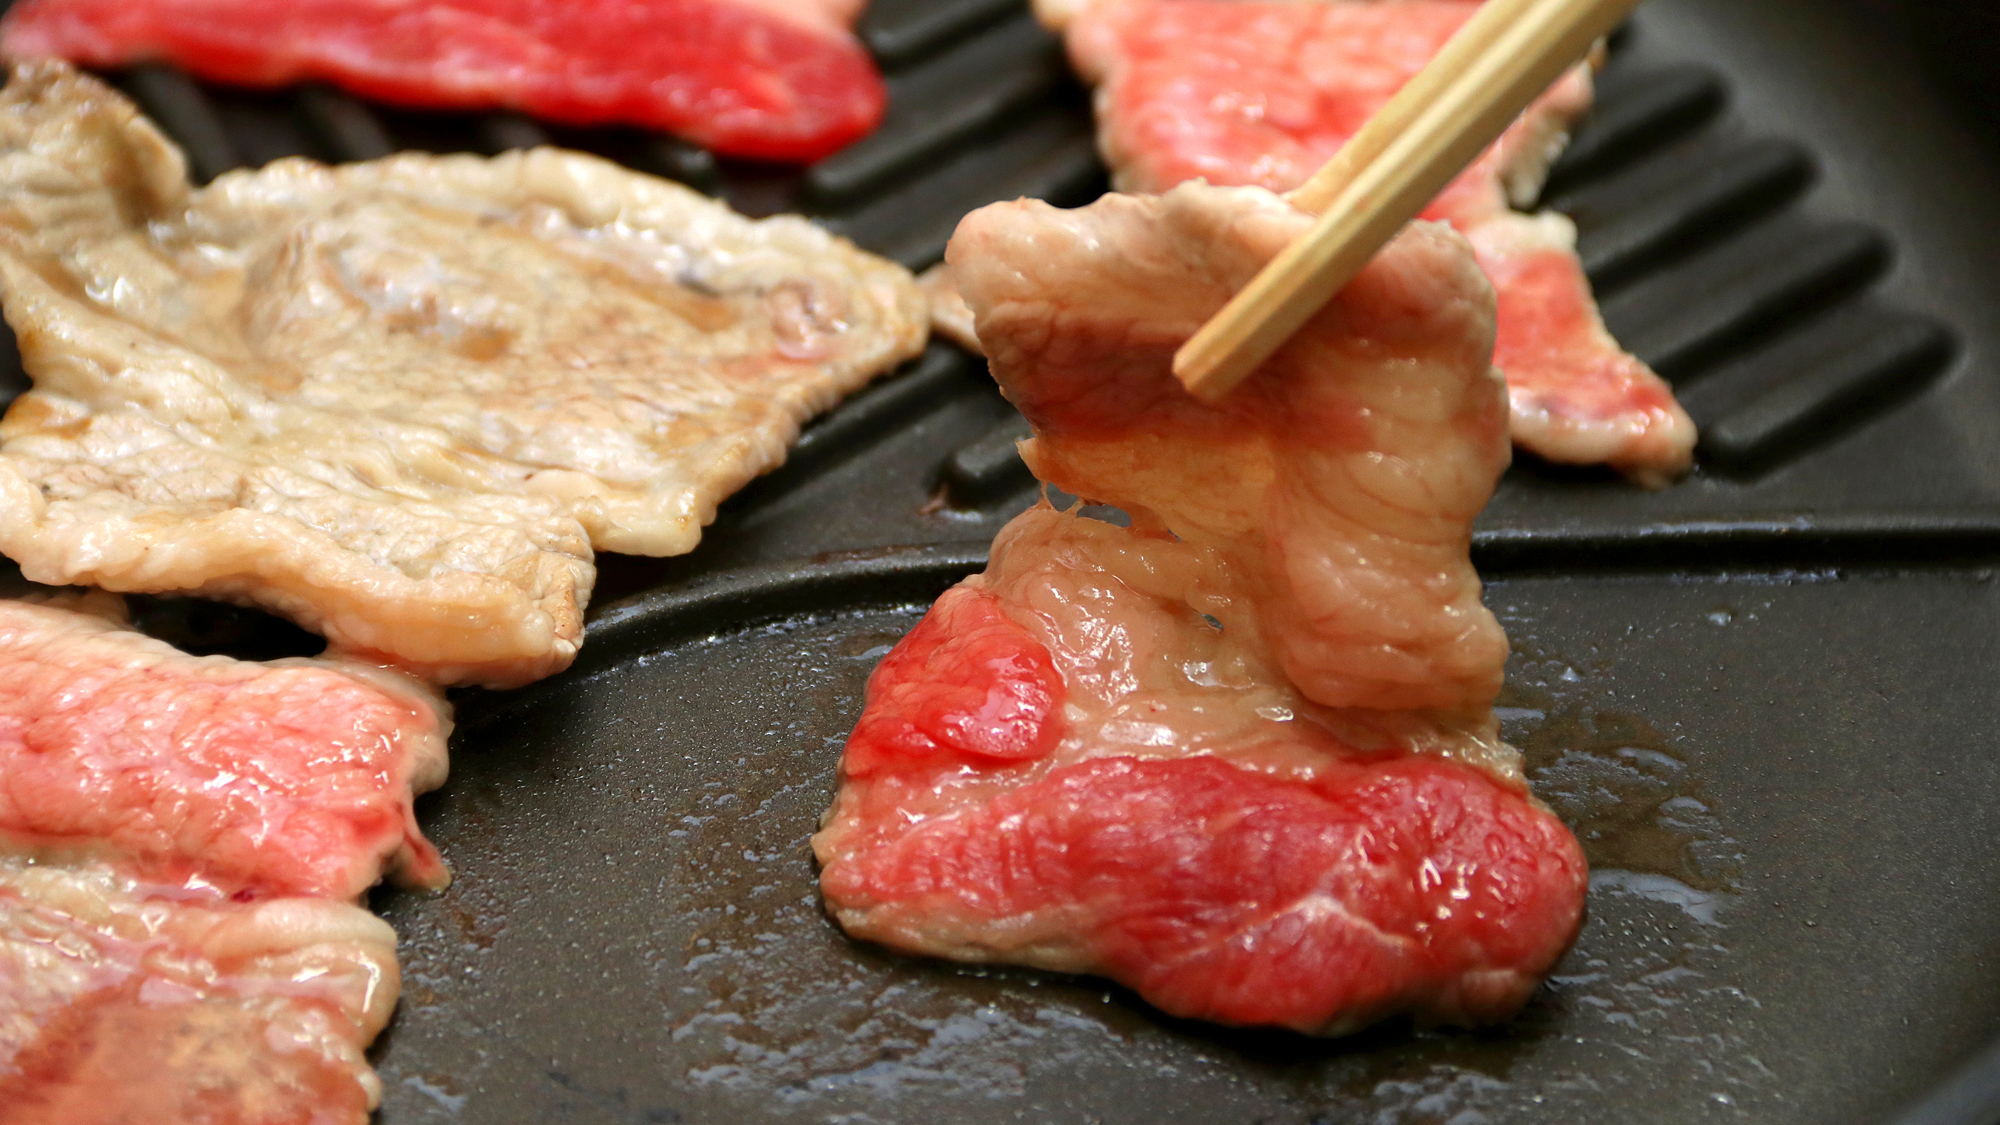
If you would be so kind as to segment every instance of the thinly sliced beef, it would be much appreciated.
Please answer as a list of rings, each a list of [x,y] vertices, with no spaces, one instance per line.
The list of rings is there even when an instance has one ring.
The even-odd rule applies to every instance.
[[[513,686],[567,667],[579,642],[598,549],[667,556],[692,549],[721,499],[782,459],[804,420],[923,347],[925,304],[908,273],[794,217],[752,222],[690,191],[578,154],[541,149],[488,159],[408,154],[334,169],[294,158],[190,190],[178,152],[117,93],[52,62],[19,68],[0,98],[0,296],[35,385],[0,422],[0,546],[35,581],[139,592],[186,591],[266,607],[323,633],[338,646],[405,665],[438,682]]]
[[[1312,174],[1427,61],[1478,7],[1467,0],[1099,0],[1087,4],[1043,3],[1043,18],[1066,26],[1071,59],[1097,90],[1100,145],[1124,190],[1156,192],[1190,179],[1289,191]],[[1572,122],[1590,107],[1589,70],[1579,67],[1548,92],[1424,213],[1466,232],[1499,294],[1496,362],[1509,380],[1515,442],[1552,461],[1610,464],[1645,484],[1663,484],[1690,465],[1695,427],[1657,374],[1620,348],[1605,330],[1574,248],[1575,228],[1561,215],[1521,215],[1508,204],[1530,205]]]
[[[1505,390],[1490,370],[1494,299],[1464,240],[1441,225],[1416,223],[1248,381],[1215,406],[1187,396],[1170,373],[1172,351],[1310,220],[1266,190],[1185,185],[1157,197],[1110,196],[1074,212],[1025,201],[981,209],[962,223],[947,253],[999,382],[1036,429],[1023,454],[1043,481],[1129,513],[1129,529],[1038,505],[1000,533],[987,571],[950,590],[878,667],[844,756],[840,792],[815,842],[828,906],[849,933],[914,952],[1108,975],[1173,1014],[1333,1035],[1400,1011],[1458,1023],[1499,1019],[1518,1009],[1576,935],[1587,875],[1577,842],[1526,790],[1516,753],[1499,740],[1492,707],[1508,647],[1469,561],[1470,525],[1509,459]]]
[[[261,663],[187,655],[101,616],[15,601],[0,601],[0,849],[115,856],[122,870],[146,881],[251,898],[300,894],[354,901],[389,870],[407,885],[435,888],[449,881],[442,860],[414,824],[413,797],[444,782],[449,724],[443,701],[418,682],[392,672],[308,659]]]
[[[449,873],[413,821],[413,794],[443,782],[449,717],[435,691],[403,673],[336,660],[259,663],[187,655],[124,627],[116,598],[98,594],[53,605],[0,600],[0,1119],[24,1125],[138,1122],[163,1125],[362,1125],[381,1090],[362,1053],[392,1012],[398,988],[394,933],[357,901],[387,870],[408,885],[440,887]]]
[[[837,0],[328,0],[21,0],[0,24],[0,51],[12,59],[63,58],[89,66],[116,67],[147,60],[165,60],[213,80],[261,87],[325,79],[367,96],[410,105],[457,108],[515,107],[555,121],[583,124],[622,122],[670,131],[730,155],[805,162],[828,154],[873,129],[884,111],[887,92],[864,48],[848,30],[859,4]]]
[[[179,891],[167,897],[102,863],[54,865],[0,856],[0,1116],[11,1125],[362,1125],[381,1091],[362,1051],[389,1018],[399,989],[393,934],[385,923],[353,904],[306,898],[272,899],[245,905]]]

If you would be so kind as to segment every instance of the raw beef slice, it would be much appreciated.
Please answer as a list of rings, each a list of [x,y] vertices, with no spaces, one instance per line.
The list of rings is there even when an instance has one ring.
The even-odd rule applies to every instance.
[[[386,871],[408,885],[437,888],[449,877],[439,856],[414,825],[412,797],[444,780],[448,710],[432,689],[402,673],[343,661],[284,660],[267,664],[188,655],[124,627],[117,599],[99,593],[53,605],[0,600],[0,1119],[11,1125],[362,1125],[381,1091],[363,1053],[393,1011],[398,988],[394,933],[357,901]]]
[[[322,79],[389,102],[445,108],[509,107],[574,124],[629,123],[671,132],[730,155],[805,162],[826,155],[875,128],[886,106],[886,90],[864,48],[847,29],[858,5],[836,0],[339,0],[21,0],[0,23],[0,51],[13,60],[59,58],[101,68],[164,60],[216,81],[266,87]]]
[[[212,889],[247,898],[301,894],[355,901],[388,870],[407,886],[437,888],[449,881],[443,862],[415,825],[413,797],[444,782],[450,725],[445,703],[420,683],[391,671],[333,661],[292,660],[263,663],[187,655],[104,616],[0,599],[0,851],[115,855],[123,871],[149,882]]]
[[[399,985],[391,928],[359,906],[319,899],[285,898],[242,904],[184,891],[163,895],[102,863],[55,865],[0,855],[0,1121],[21,1125],[364,1125],[381,1092],[363,1052],[394,1011]]]

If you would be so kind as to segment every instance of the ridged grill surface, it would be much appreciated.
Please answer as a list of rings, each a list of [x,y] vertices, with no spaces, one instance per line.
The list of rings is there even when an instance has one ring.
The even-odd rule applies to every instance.
[[[1633,58],[1624,37],[1599,82],[1598,104],[1553,172],[1544,202],[1577,220],[1580,252],[1614,335],[1673,382],[1702,431],[1700,471],[1754,487],[1761,476],[1896,409],[1951,367],[1957,348],[1950,328],[1871,292],[1895,256],[1887,237],[1864,223],[1819,216],[1801,205],[1817,177],[1815,156],[1798,142],[1761,134],[1732,111],[1728,81],[1697,62]],[[144,65],[113,76],[186,150],[197,179],[296,153],[331,161],[366,159],[404,148],[489,152],[547,143],[579,147],[720,196],[751,215],[803,210],[860,244],[919,270],[933,263],[964,213],[992,201],[1031,195],[1069,206],[1092,199],[1107,183],[1094,144],[1087,94],[1070,75],[1058,39],[1037,26],[1019,0],[879,0],[858,29],[885,68],[892,99],[880,131],[803,171],[719,159],[685,142],[629,128],[551,128],[516,113],[439,114],[372,105],[324,85],[265,93],[213,87],[166,66]],[[1023,503],[1033,484],[1010,446],[1024,432],[1018,419],[996,403],[993,429],[936,452],[925,472],[944,487],[943,503],[982,516],[980,531]],[[1487,523],[1511,526],[1509,489],[1534,493],[1552,473],[1558,494],[1630,492],[1608,475],[1529,465],[1512,475]],[[1623,500],[1592,500],[1596,534],[1642,533],[1650,522],[1647,498],[1635,492]],[[886,388],[845,405],[817,428],[865,447],[880,440],[880,430],[844,426],[843,415],[870,416],[877,393],[902,403],[914,392]],[[1676,519],[1704,513],[1703,498],[1680,495],[1669,505]],[[956,362],[976,377],[978,362],[941,348],[929,367]],[[903,424],[918,418],[935,398],[910,403]],[[18,359],[0,369],[19,388]],[[1822,511],[1838,511],[1842,498],[1829,494]]]

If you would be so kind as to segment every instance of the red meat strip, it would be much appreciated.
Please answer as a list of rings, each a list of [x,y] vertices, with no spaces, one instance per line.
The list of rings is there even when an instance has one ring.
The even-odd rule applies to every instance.
[[[1298,4],[1261,0],[1097,0],[1073,15],[1045,3],[1044,18],[1067,20],[1071,58],[1097,91],[1101,145],[1124,190],[1154,192],[1199,176],[1214,184],[1252,184],[1282,191],[1298,186],[1320,166],[1436,52],[1478,6],[1465,0],[1333,0]],[[1690,466],[1696,430],[1663,381],[1609,337],[1574,250],[1575,228],[1561,215],[1525,216],[1508,205],[1531,203],[1571,124],[1592,101],[1588,69],[1578,68],[1548,92],[1424,213],[1466,232],[1499,294],[1496,362],[1509,380],[1514,441],[1551,461],[1610,464],[1645,484],[1661,485]]]
[[[1508,460],[1505,390],[1490,370],[1494,299],[1464,240],[1442,225],[1415,223],[1245,384],[1214,406],[1189,397],[1170,374],[1172,351],[1311,219],[1264,190],[1187,184],[1156,197],[1110,196],[1074,212],[1025,201],[984,208],[961,223],[947,254],[1000,384],[1036,428],[1022,452],[1041,479],[1129,513],[1129,529],[1039,505],[1002,530],[987,571],[950,590],[877,668],[843,759],[840,794],[815,842],[828,906],[849,933],[917,953],[1108,975],[1173,1015],[1336,1035],[1399,1011],[1467,1024],[1503,1018],[1523,1004],[1580,925],[1587,869],[1573,836],[1530,795],[1491,710],[1508,647],[1469,562],[1470,525]]]
[[[826,155],[873,129],[884,111],[886,90],[864,49],[844,25],[855,5],[827,0],[286,0],[22,0],[0,25],[0,50],[13,59],[58,57],[101,68],[162,59],[216,81],[264,87],[318,79],[390,102],[440,108],[514,107],[554,121],[578,124],[629,123],[672,132],[729,155],[802,162]]]
[[[239,905],[173,888],[146,888],[103,864],[53,865],[0,856],[0,1118],[12,1125],[94,1125],[125,1122],[176,1125],[363,1125],[381,1090],[362,1052],[389,1017],[399,990],[392,931],[357,905],[295,897]]]
[[[266,664],[190,656],[99,616],[13,601],[0,601],[0,846],[109,856],[135,878],[253,898],[299,894],[354,901],[389,868],[406,884],[436,888],[449,880],[442,861],[415,825],[412,794],[443,782],[447,727],[431,694],[400,674],[305,660]]]
[[[413,821],[412,794],[443,782],[448,721],[442,701],[410,676],[348,661],[292,660],[264,664],[185,654],[123,626],[117,599],[94,595],[62,605],[0,601],[0,1120],[55,1125],[141,1121],[163,1125],[362,1125],[381,1090],[362,1053],[393,1010],[398,986],[394,932],[356,903],[387,868],[409,885],[440,887],[449,873]]]

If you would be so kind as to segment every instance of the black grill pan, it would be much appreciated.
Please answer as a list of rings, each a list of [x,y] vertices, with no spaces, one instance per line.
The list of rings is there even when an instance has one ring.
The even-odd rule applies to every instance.
[[[1973,4],[1938,4],[1918,36],[1881,0],[1654,0],[1617,40],[1595,112],[1552,177],[1546,199],[1578,220],[1581,250],[1615,333],[1672,379],[1705,432],[1695,476],[1659,494],[1523,458],[1479,524],[1475,552],[1516,648],[1502,715],[1545,797],[1584,840],[1596,870],[1585,936],[1519,1021],[1479,1034],[1392,1025],[1335,1043],[1173,1022],[1102,982],[917,962],[846,941],[820,912],[807,845],[869,668],[942,588],[980,565],[990,535],[1034,494],[1012,446],[1023,428],[976,360],[943,344],[812,426],[786,465],[731,500],[694,554],[670,561],[606,557],[584,656],[569,673],[516,693],[459,692],[452,782],[418,809],[459,879],[436,897],[381,891],[374,902],[403,935],[404,1006],[373,1054],[387,1087],[382,1122],[964,1121],[1189,1122],[1802,1122],[1992,1125],[2000,1114],[2000,980],[1993,953],[2000,926],[2000,766],[1990,703],[2000,682],[2000,230],[1999,133],[1943,94],[1930,75],[1983,74],[1975,42],[1955,52],[1939,27],[1992,26]],[[966,209],[1023,194],[1079,204],[1104,189],[1083,92],[1017,0],[876,0],[860,31],[891,77],[891,115],[882,132],[805,171],[742,164],[639,131],[555,129],[520,116],[402,112],[320,88],[261,94],[206,86],[161,66],[112,75],[185,145],[200,177],[290,154],[358,160],[402,148],[485,151],[555,141],[678,179],[756,214],[798,209],[915,268],[930,264]],[[190,647],[258,655],[311,650],[314,640],[262,616],[175,599],[140,599],[146,627]]]

